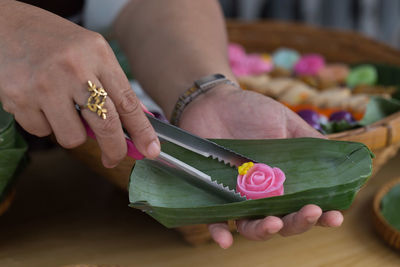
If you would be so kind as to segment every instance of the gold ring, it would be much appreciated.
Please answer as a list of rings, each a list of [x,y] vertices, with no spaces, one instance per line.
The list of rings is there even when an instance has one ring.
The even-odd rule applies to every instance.
[[[103,108],[107,97],[107,92],[103,89],[105,88],[97,88],[95,84],[90,81],[88,81],[88,90],[90,93],[90,95],[87,101],[86,105],[90,111],[95,112],[98,116],[103,118],[105,121],[106,117],[107,109]]]

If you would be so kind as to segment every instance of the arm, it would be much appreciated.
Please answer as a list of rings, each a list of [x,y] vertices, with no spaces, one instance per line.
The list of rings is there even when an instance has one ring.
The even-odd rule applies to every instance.
[[[53,133],[60,144],[67,148],[73,148],[85,142],[86,136],[85,129],[75,108],[75,103],[82,107],[81,115],[93,130],[102,151],[102,162],[107,167],[115,167],[126,155],[127,148],[121,125],[122,122],[134,140],[139,151],[147,157],[155,158],[159,153],[159,144],[157,136],[142,111],[139,101],[134,94],[110,47],[101,35],[87,30],[73,23],[42,9],[13,0],[1,0],[0,6],[0,100],[5,110],[14,115],[17,122],[27,131],[40,137]],[[102,119],[85,107],[89,95],[88,88],[88,80],[106,89],[108,96],[104,106],[107,110],[107,119]]]
[[[158,1],[146,0],[136,0],[130,2],[124,9],[115,23],[115,34],[132,63],[132,70],[134,75],[150,95],[163,109],[166,115],[170,116],[173,108],[179,96],[192,85],[194,81],[204,76],[215,73],[222,73],[234,82],[235,80],[230,68],[227,56],[227,38],[223,16],[216,0],[189,1],[181,0]]]
[[[135,0],[128,4],[115,23],[115,33],[130,60],[134,75],[148,92],[159,104],[169,116],[180,94],[192,85],[193,81],[203,76],[214,73],[222,73],[235,82],[227,60],[227,40],[222,15],[216,0],[193,1],[181,0],[157,1],[153,0]],[[288,138],[306,136],[321,137],[321,135],[310,127],[295,114],[272,99],[248,91],[238,90],[233,86],[224,85],[217,87],[198,97],[184,109],[179,126],[202,137],[227,138]],[[324,212],[316,205],[307,205],[297,212],[281,218],[270,216],[260,220],[241,220],[237,222],[237,229],[243,235],[252,240],[266,240],[276,233],[286,236],[305,232],[316,224],[331,227],[339,226],[344,218],[338,211]],[[213,239],[222,247],[226,248],[232,245],[233,240],[226,223],[210,224],[209,230]]]

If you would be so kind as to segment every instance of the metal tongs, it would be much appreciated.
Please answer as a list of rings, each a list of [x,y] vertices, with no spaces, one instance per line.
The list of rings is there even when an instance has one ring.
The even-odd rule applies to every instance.
[[[212,158],[236,168],[249,161],[255,162],[255,161],[226,148],[211,141],[199,137],[172,125],[164,122],[148,114],[146,115],[156,132],[161,142],[167,141],[186,149],[208,158]],[[222,195],[231,201],[242,201],[247,199],[234,190],[230,189],[229,187],[219,183],[203,172],[168,154],[162,151],[156,160],[158,165],[162,165],[166,170],[174,174],[178,174],[189,182],[204,188],[219,192]]]
[[[172,125],[164,122],[147,113],[146,115],[156,132],[161,142],[167,141],[186,149],[208,158],[212,158],[236,168],[249,161],[256,162],[239,154],[213,142],[199,137]],[[242,196],[234,190],[212,179],[209,175],[162,151],[159,156],[152,162],[159,166],[172,174],[183,178],[188,182],[202,188],[216,192],[230,201],[238,202],[246,200],[246,197]],[[124,130],[128,148],[128,156],[140,160],[145,158],[136,148],[126,130]],[[89,127],[86,127],[89,136],[94,137],[94,134]]]

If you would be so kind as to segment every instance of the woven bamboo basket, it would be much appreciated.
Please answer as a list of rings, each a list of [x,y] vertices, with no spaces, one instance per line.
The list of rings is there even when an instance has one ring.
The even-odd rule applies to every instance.
[[[230,41],[241,44],[250,52],[269,52],[281,47],[289,47],[297,50],[302,53],[320,53],[330,62],[356,63],[369,61],[379,63],[386,63],[400,66],[400,52],[390,47],[352,32],[345,32],[322,29],[292,23],[270,22],[245,23],[230,21],[227,26]],[[376,156],[373,163],[375,172],[389,159],[395,155],[400,146],[400,112],[366,127],[334,134],[327,136],[331,139],[362,142],[372,150]],[[100,152],[95,141],[89,139],[87,143],[78,148],[71,151],[71,153],[99,173],[108,178],[120,187],[126,190],[134,160],[127,158],[117,167],[113,169],[106,169],[101,165]],[[190,244],[200,244],[210,239],[206,225],[184,226],[177,229]],[[231,223],[231,229],[235,228]]]
[[[395,186],[400,184],[400,178],[398,178],[384,185],[377,193],[374,198],[373,205],[373,223],[376,230],[386,243],[398,250],[400,250],[400,231],[396,229],[388,223],[381,213],[381,202],[383,197]]]

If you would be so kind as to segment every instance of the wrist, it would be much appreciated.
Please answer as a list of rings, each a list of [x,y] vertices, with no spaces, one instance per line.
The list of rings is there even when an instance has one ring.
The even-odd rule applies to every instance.
[[[221,119],[221,114],[224,118],[227,112],[229,114],[230,103],[235,103],[234,99],[241,98],[241,96],[244,91],[241,89],[233,86],[222,84],[217,86],[211,90],[201,95],[191,102],[182,112],[180,121],[178,126],[187,129],[188,125],[197,125],[194,127],[202,127],[205,129],[210,129],[211,131],[211,126],[206,123],[213,121],[219,123]]]
[[[242,91],[242,89],[236,86],[225,84],[219,84],[203,94],[200,95],[191,102],[191,104],[196,105],[201,102],[202,103],[208,102],[207,103],[222,101],[227,95],[228,95],[234,92],[241,91]],[[186,110],[184,108],[183,112]]]
[[[191,103],[199,98],[202,99],[211,97],[216,93],[210,93],[214,91],[217,92],[228,90],[238,90],[239,86],[234,82],[228,79],[222,74],[212,74],[195,81],[192,87],[187,90],[179,97],[177,102],[173,110],[171,118],[171,124],[178,126],[179,124],[180,118],[183,112],[186,108]]]

